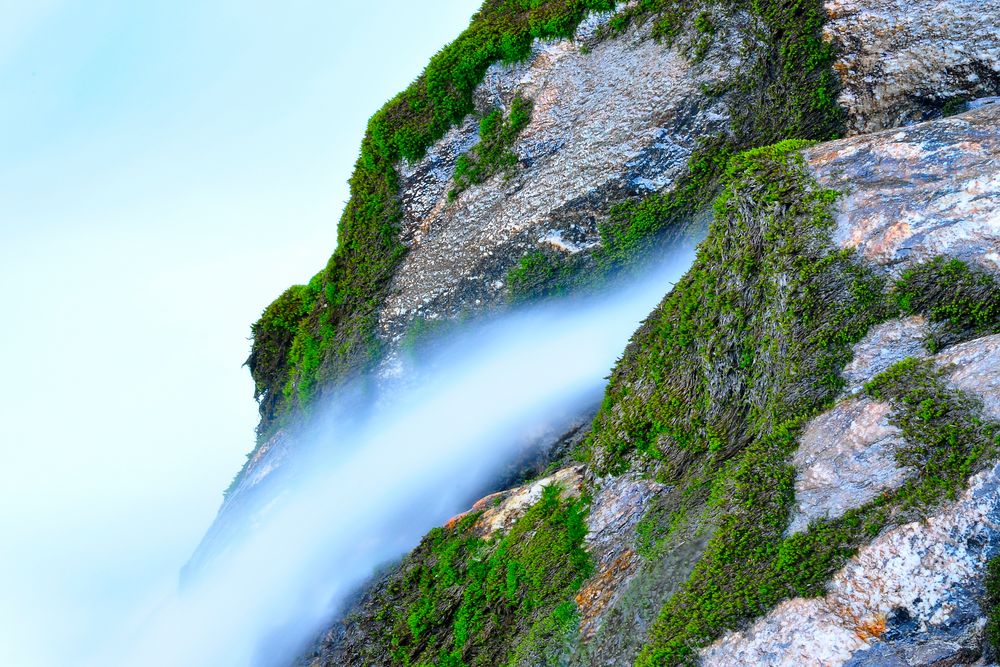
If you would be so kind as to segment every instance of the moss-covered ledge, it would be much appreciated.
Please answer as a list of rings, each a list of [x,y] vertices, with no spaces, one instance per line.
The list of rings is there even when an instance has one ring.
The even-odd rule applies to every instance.
[[[388,282],[406,249],[398,239],[400,214],[396,165],[401,159],[414,160],[473,110],[473,93],[491,63],[520,61],[529,55],[533,38],[569,38],[588,12],[613,10],[614,0],[486,0],[467,28],[456,40],[435,55],[419,78],[371,118],[350,183],[350,197],[339,224],[337,248],[326,267],[305,286],[293,288],[265,310],[253,328],[254,346],[248,360],[261,410],[259,433],[263,438],[281,417],[308,410],[317,394],[352,372],[369,366],[378,356],[381,344],[376,334],[377,311]]]

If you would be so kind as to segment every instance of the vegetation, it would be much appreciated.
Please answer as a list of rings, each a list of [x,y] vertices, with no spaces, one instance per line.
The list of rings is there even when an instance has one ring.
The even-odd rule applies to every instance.
[[[349,372],[370,365],[379,353],[379,342],[375,332],[377,310],[392,274],[406,250],[398,238],[399,217],[397,161],[419,159],[428,147],[473,110],[472,93],[493,62],[523,60],[530,52],[531,39],[569,37],[588,11],[613,9],[613,0],[486,0],[468,28],[452,43],[434,56],[421,76],[371,118],[350,183],[351,195],[338,228],[338,246],[326,267],[305,287],[294,288],[299,298],[292,310],[286,297],[281,305],[268,307],[254,328],[254,348],[248,362],[260,401],[262,421],[259,430],[263,436],[282,414],[309,409],[317,390],[334,384]],[[286,317],[294,311],[298,318]]]
[[[544,488],[541,499],[522,516],[505,535],[482,540],[473,529],[479,514],[466,516],[452,529],[441,528],[431,531],[389,591],[395,604],[388,610],[390,635],[385,638],[395,665],[504,665],[532,655],[547,655],[549,646],[574,638],[579,623],[572,597],[593,568],[583,545],[588,499],[563,498],[557,485]]]
[[[704,553],[681,590],[664,602],[637,665],[688,664],[699,647],[793,595],[819,595],[830,576],[863,544],[894,520],[922,515],[960,490],[968,477],[998,453],[1000,426],[982,418],[977,401],[951,388],[928,362],[903,361],[865,386],[869,395],[893,405],[892,421],[904,434],[897,461],[915,473],[903,486],[835,519],[814,522],[804,533],[784,535],[794,502],[792,457],[802,425],[833,402],[843,387],[840,372],[869,328],[900,313],[923,313],[957,336],[997,330],[1000,299],[993,278],[961,262],[939,258],[906,271],[890,291],[882,274],[831,243],[831,206],[838,194],[819,187],[808,174],[799,151],[812,139],[830,139],[841,131],[830,47],[820,39],[825,14],[821,0],[640,0],[613,18],[611,31],[652,20],[653,35],[701,60],[740,16],[752,32],[740,68],[715,92],[726,97],[732,120],[727,132],[704,139],[673,191],[616,204],[600,230],[602,243],[592,256],[567,259],[541,250],[527,255],[508,277],[515,298],[559,293],[625,268],[650,252],[716,195],[713,221],[693,267],[638,331],[615,370],[583,456],[597,473],[618,473],[639,466],[681,491],[677,506],[662,504],[636,527],[638,552],[655,559],[675,529],[690,519],[690,508],[708,506],[715,526]],[[318,390],[377,355],[374,320],[385,286],[404,250],[399,243],[396,161],[418,159],[430,144],[472,111],[472,91],[491,62],[523,59],[533,37],[567,36],[587,11],[612,9],[614,3],[596,0],[488,0],[466,33],[434,58],[421,78],[372,118],[352,182],[352,197],[341,222],[339,247],[327,268],[305,286],[293,287],[272,304],[254,327],[254,348],[250,360],[265,426],[292,408],[307,409]],[[493,665],[551,661],[577,633],[578,621],[572,597],[593,569],[583,545],[588,499],[565,499],[551,486],[508,534],[483,540],[474,531],[475,513],[451,528],[433,530],[390,582],[387,602],[378,608],[391,661],[405,665]],[[481,119],[481,143],[456,165],[455,194],[515,165],[510,146],[531,115],[529,102],[517,101],[506,119],[498,110]],[[995,607],[1000,587],[992,564],[986,601]],[[989,637],[1000,637],[997,622],[990,620]]]
[[[694,266],[637,333],[613,375],[586,454],[598,470],[616,472],[640,463],[685,491],[676,505],[659,508],[636,527],[640,553],[653,558],[690,507],[707,500],[716,529],[684,588],[665,602],[637,665],[683,664],[693,660],[697,648],[791,596],[822,594],[825,582],[856,550],[891,520],[919,515],[959,490],[966,479],[996,453],[998,426],[980,418],[977,402],[951,389],[926,362],[907,361],[875,379],[866,390],[894,406],[893,418],[908,443],[898,451],[899,463],[917,472],[902,488],[837,519],[813,523],[806,532],[784,536],[793,502],[794,469],[788,463],[803,423],[833,402],[842,387],[840,371],[851,355],[851,348],[873,325],[898,314],[882,277],[830,243],[832,192],[818,188],[806,172],[799,153],[802,142],[787,142],[737,155],[727,166],[714,220]],[[924,306],[938,309],[949,297],[942,295]]]
[[[517,95],[513,100],[508,118],[504,118],[502,110],[495,109],[481,119],[480,126],[480,142],[468,152],[459,156],[456,162],[454,176],[455,186],[449,193],[449,198],[453,199],[470,186],[481,183],[497,173],[503,173],[506,179],[512,175],[517,164],[517,156],[511,149],[517,137],[530,121],[533,103],[529,100]]]
[[[590,450],[599,469],[611,472],[624,470],[635,458],[660,461],[661,473],[672,478],[703,453],[723,461],[777,424],[825,405],[843,385],[838,371],[851,356],[851,347],[872,324],[888,317],[881,277],[855,260],[852,254],[834,249],[828,238],[833,222],[828,209],[837,194],[815,187],[801,163],[802,142],[783,142],[771,147],[750,150],[732,159],[725,173],[726,187],[716,203],[716,215],[692,268],[639,330],[611,378],[603,409],[595,421]]]
[[[794,469],[785,462],[795,449],[795,434],[803,419],[781,425],[769,436],[753,444],[725,468],[713,486],[712,503],[723,509],[723,519],[683,591],[667,602],[650,635],[650,645],[636,664],[645,665],[684,664],[693,658],[696,648],[719,636],[723,631],[762,614],[786,597],[823,595],[825,583],[864,544],[888,524],[921,516],[944,500],[954,498],[969,477],[996,456],[1000,440],[1000,424],[981,419],[979,405],[966,394],[950,389],[928,362],[906,360],[875,379],[866,389],[880,400],[889,400],[895,409],[891,421],[902,430],[906,444],[897,453],[897,463],[911,469],[915,475],[900,488],[836,519],[814,522],[806,531],[785,538],[784,533],[793,500]]]
[[[804,142],[785,142],[739,154],[730,161],[724,175],[725,188],[715,204],[715,218],[692,268],[639,331],[612,375],[604,406],[596,419],[588,455],[600,471],[620,472],[636,462],[654,466],[661,477],[700,492],[719,513],[718,526],[686,587],[668,602],[652,631],[640,664],[670,664],[685,660],[697,646],[788,594],[789,582],[768,583],[763,566],[777,561],[792,495],[793,470],[785,463],[803,421],[830,403],[842,386],[839,371],[851,356],[851,345],[892,312],[884,296],[884,280],[847,253],[834,248],[828,237],[834,223],[828,211],[837,194],[817,187],[805,170],[799,151]],[[811,575],[803,572],[794,583],[810,580]]]
[[[987,615],[988,620],[984,632],[987,640],[992,648],[994,655],[1000,655],[1000,556],[996,556],[989,561],[987,568],[987,574],[985,580],[985,594],[983,602],[983,608]]]
[[[832,68],[835,57],[831,46],[821,39],[826,13],[821,0],[642,0],[615,15],[611,21],[611,32],[620,32],[639,22],[653,21],[652,36],[700,60],[716,40],[726,37],[736,17],[747,16],[741,28],[750,32],[741,43],[741,64],[711,93],[724,98],[732,120],[726,132],[703,138],[689,160],[686,171],[670,191],[618,203],[610,208],[609,219],[599,226],[601,242],[591,262],[545,255],[545,273],[531,272],[532,280],[519,280],[528,267],[539,268],[538,257],[527,259],[508,276],[512,294],[517,301],[597,283],[641,260],[683,231],[683,224],[713,199],[730,158],[739,152],[788,139],[826,140],[839,136],[843,130],[843,113],[834,100],[838,82]],[[547,273],[552,283],[542,281]]]
[[[934,323],[940,323],[945,328],[929,342],[932,352],[943,344],[971,336],[1000,331],[1000,286],[992,275],[981,268],[973,267],[958,259],[940,256],[905,270],[895,285],[894,294],[895,300],[901,312],[907,315],[924,314]]]

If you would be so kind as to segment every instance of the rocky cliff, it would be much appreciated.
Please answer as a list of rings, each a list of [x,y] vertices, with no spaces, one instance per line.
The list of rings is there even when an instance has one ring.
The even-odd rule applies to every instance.
[[[279,477],[316,402],[363,369],[385,384],[407,379],[405,345],[429,331],[532,299],[555,298],[624,280],[680,238],[702,238],[694,265],[638,330],[609,379],[604,401],[592,423],[562,439],[551,473],[490,496],[426,537],[411,554],[372,581],[302,661],[314,665],[671,665],[937,665],[988,664],[1000,649],[1000,186],[1000,63],[1000,1],[724,0],[612,2],[489,0],[460,39],[437,55],[422,77],[371,120],[334,256],[312,283],[286,291],[257,322],[251,365],[261,403],[260,440],[199,554],[209,553],[232,507],[245,505]]]

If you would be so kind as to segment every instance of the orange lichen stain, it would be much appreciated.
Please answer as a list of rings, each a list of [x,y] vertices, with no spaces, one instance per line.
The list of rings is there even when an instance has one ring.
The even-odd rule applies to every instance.
[[[481,511],[493,506],[495,501],[510,495],[510,491],[502,491],[493,493],[482,498],[473,504],[472,511]]]
[[[612,597],[608,592],[616,590],[620,579],[627,575],[632,568],[636,558],[635,552],[626,550],[586,582],[576,596],[575,601],[580,611],[581,619],[581,634],[586,639],[592,637],[596,629],[594,621],[611,601]]]
[[[448,530],[452,530],[463,518],[469,515],[472,511],[467,511],[454,516],[446,521],[443,527]]]
[[[885,255],[886,256],[893,254],[897,246],[904,240],[908,238],[912,235],[910,223],[904,221],[900,221],[887,228],[871,247],[871,252],[879,256]]]
[[[855,634],[863,641],[867,642],[874,639],[878,639],[883,635],[886,630],[886,615],[880,613],[871,618],[858,623],[855,629]]]

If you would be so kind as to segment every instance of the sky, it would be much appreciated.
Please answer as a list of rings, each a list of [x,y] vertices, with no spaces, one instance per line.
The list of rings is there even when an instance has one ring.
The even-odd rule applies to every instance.
[[[256,409],[246,368],[249,327],[266,305],[290,284],[304,282],[324,265],[335,245],[336,227],[367,118],[418,74],[429,57],[463,29],[480,0],[411,0],[239,2],[226,0],[0,0],[0,350],[3,372],[0,387],[0,664],[21,667],[69,664],[95,646],[95,629],[141,612],[176,583],[176,574],[210,522],[226,487],[253,445]]]

